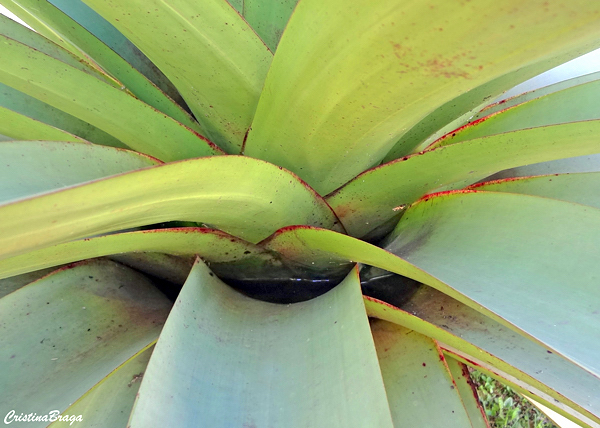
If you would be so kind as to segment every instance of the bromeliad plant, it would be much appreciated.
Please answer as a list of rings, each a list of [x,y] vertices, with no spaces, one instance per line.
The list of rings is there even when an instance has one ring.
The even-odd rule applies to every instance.
[[[393,0],[231,0],[1,0],[2,4],[26,21],[36,32],[2,18],[0,41],[0,153],[0,273],[2,277],[0,307],[0,411],[10,421],[29,420],[29,426],[48,425],[55,410],[64,415],[51,426],[212,427],[486,427],[486,422],[469,380],[467,366],[473,366],[587,427],[600,427],[600,209],[600,75],[588,75],[488,105],[495,96],[524,80],[600,46],[600,7],[591,1]]]

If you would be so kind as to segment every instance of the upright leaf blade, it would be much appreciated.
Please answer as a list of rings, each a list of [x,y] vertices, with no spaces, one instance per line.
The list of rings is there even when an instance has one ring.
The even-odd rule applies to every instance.
[[[443,0],[433,1],[337,1],[304,0],[296,7],[280,43],[266,82],[247,141],[245,153],[280,165],[296,173],[322,194],[329,193],[366,169],[378,164],[403,134],[436,108],[461,94],[521,67],[544,62],[568,53],[574,56],[597,46],[600,11],[588,2],[581,0],[568,5],[569,12],[554,4],[544,4],[540,1],[524,3],[515,0],[500,3],[490,0],[458,4]],[[477,99],[459,115],[480,104],[483,100]],[[418,141],[402,149],[403,154],[408,154]],[[481,23],[494,21],[493,27]]]
[[[3,52],[7,60],[0,62],[0,81],[89,123],[116,137],[133,149],[167,161],[218,154],[219,150],[188,128],[117,88],[108,85],[93,77],[23,44],[0,35],[0,41],[3,45]]]
[[[315,426],[342,427],[392,427],[391,420],[376,355],[363,306],[357,272],[352,272],[344,282],[330,292],[311,301],[289,305],[279,305],[253,300],[234,291],[215,277],[201,262],[197,262],[181,292],[153,353],[130,422],[131,428],[165,426],[176,417],[180,427],[197,426],[226,427],[249,425],[298,427]]]
[[[114,25],[157,65],[175,85],[206,132],[208,138],[229,153],[238,154],[241,148],[244,138],[252,120],[267,71],[271,63],[272,55],[248,25],[225,0],[208,0],[200,3],[181,0],[148,0],[140,2],[85,0],[87,4]],[[164,34],[159,38],[153,37],[157,33]]]
[[[471,424],[450,372],[434,341],[406,328],[376,319],[371,324],[375,344],[395,427],[424,427],[439,428],[451,426],[466,427]]]

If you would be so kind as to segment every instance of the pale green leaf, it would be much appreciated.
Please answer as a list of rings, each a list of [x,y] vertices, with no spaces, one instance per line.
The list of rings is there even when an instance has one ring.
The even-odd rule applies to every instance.
[[[207,137],[229,153],[239,154],[247,131],[252,120],[263,84],[272,59],[272,54],[250,27],[225,0],[205,0],[200,3],[181,0],[147,0],[140,2],[85,0],[87,4],[114,25],[157,65],[173,83],[180,92],[204,130],[208,133]]]
[[[35,251],[30,251],[22,255],[0,260],[0,278],[5,278],[57,265],[93,258],[117,254],[141,252],[162,253],[179,256],[190,256],[198,254],[213,267],[236,263],[245,264],[249,266],[266,263],[275,264],[276,257],[268,251],[235,237],[214,229],[183,228],[181,229],[165,229],[129,232],[96,237],[65,243]],[[219,272],[220,276],[227,272]]]
[[[391,412],[395,427],[419,427],[444,428],[449,426],[464,427],[470,426],[470,422],[457,389],[455,388],[452,377],[441,354],[434,341],[416,332],[394,324],[379,320],[371,321],[371,327]]]
[[[599,335],[600,290],[596,285],[600,266],[597,262],[599,256],[600,210],[589,207],[551,199],[516,194],[469,191],[431,197],[414,205],[405,213],[387,244],[386,248],[454,289],[474,303],[464,302],[483,312],[494,314],[496,319],[529,335],[570,360],[595,373],[600,374],[597,356],[600,351],[599,343],[588,338]]]
[[[468,369],[466,365],[452,358],[445,356],[445,360],[452,376],[456,387],[466,410],[473,428],[489,428],[484,409],[479,401],[476,386],[471,379]]]
[[[594,154],[600,151],[597,136],[600,131],[600,120],[596,120],[521,130],[462,142],[400,159],[365,172],[334,193],[328,196],[327,200],[351,235],[361,237],[398,215],[410,204],[426,194],[449,188],[459,188],[476,182],[496,172],[510,167],[568,157]]]
[[[131,148],[166,161],[218,154],[219,150],[190,129],[121,90],[106,84],[91,76],[64,63],[13,40],[0,35],[3,55],[11,60],[0,61],[0,81],[14,88],[68,113],[97,127],[119,139]]]
[[[252,28],[262,39],[272,52],[275,52],[281,36],[296,5],[299,0],[281,0],[277,1],[267,0],[242,0],[243,6],[242,8],[235,7],[242,15]]]
[[[0,196],[0,203],[30,196],[110,176],[151,166],[158,165],[158,161],[147,156],[125,150],[79,142],[41,141],[18,141],[0,143]]]
[[[156,340],[171,306],[170,302],[144,277],[128,268],[108,261],[95,261],[62,269],[0,299],[0,323],[2,330],[0,337],[0,383],[4,391],[11,392],[0,396],[0,410],[4,416],[11,410],[44,415],[53,410],[62,411],[121,364]],[[38,422],[27,426],[47,426],[49,423]]]
[[[478,184],[470,187],[479,191],[483,191],[515,193],[539,196],[557,199],[591,206],[596,208],[600,208],[600,172],[591,172],[589,173],[559,174],[526,178],[502,180]]]
[[[521,103],[473,120],[468,124],[451,132],[428,147],[430,149],[472,139],[524,129],[565,123],[598,119],[600,118],[600,110],[597,101],[600,96],[600,79],[574,86]]]
[[[266,162],[239,156],[217,156],[172,163],[127,173],[10,204],[0,207],[0,243],[2,258],[76,239],[138,226],[174,220],[204,222],[251,242],[261,241],[281,227],[298,224],[305,224],[341,230],[336,217],[324,200],[291,173]]]
[[[70,133],[36,120],[3,107],[0,107],[0,133],[5,136],[13,140],[39,140],[54,141],[77,142],[84,142],[85,140]]]
[[[442,0],[425,2],[377,0],[343,1],[302,0],[296,8],[281,40],[266,82],[247,141],[245,154],[278,164],[296,173],[322,194],[329,193],[366,169],[379,163],[404,133],[436,108],[477,87],[517,69],[530,66],[531,75],[598,46],[599,9],[587,1],[581,0],[563,5],[533,2],[483,0],[460,5]],[[474,98],[454,113],[458,116],[483,102],[481,98]],[[511,86],[505,86],[485,95],[492,96]],[[416,142],[400,151],[407,155]],[[518,83],[506,78],[505,84]],[[445,122],[435,124],[441,128]]]
[[[502,373],[502,378],[525,385],[529,390],[555,408],[571,409],[571,414],[579,419],[594,421],[600,425],[599,398],[595,392],[599,389],[600,380],[594,375],[549,350],[538,343],[518,334],[499,323],[459,302],[431,288],[423,286],[407,303],[398,308],[369,297],[364,297],[368,315],[402,325],[434,339],[446,349],[452,349],[453,353],[463,355],[476,368],[487,367],[494,373]]]
[[[152,346],[141,351],[122,364],[63,412],[70,417],[82,415],[82,422],[57,421],[49,425],[49,428],[61,428],[72,427],[75,423],[78,428],[107,428],[126,427],[142,379],[154,347]]]
[[[52,127],[62,130],[96,144],[114,147],[127,148],[126,145],[114,137],[88,123],[10,87],[0,83],[0,106],[6,109],[49,125]],[[8,129],[13,128],[13,122],[9,122],[2,125],[4,129]],[[50,131],[48,135],[54,135],[57,131]],[[17,128],[18,123],[15,119],[14,127]],[[43,136],[40,140],[51,139]],[[13,135],[13,131],[5,130]],[[18,119],[23,122],[27,119]],[[42,130],[39,125],[35,127]],[[12,114],[7,111],[6,115]],[[27,133],[32,131],[23,130]]]
[[[291,305],[279,305],[254,300],[236,292],[216,278],[199,260],[185,284],[162,332],[146,372],[130,422],[131,427],[163,427],[176,420],[179,427],[198,426],[223,427],[244,426],[329,427],[391,427],[392,423],[376,354],[361,296],[357,271],[352,272],[343,283],[328,293],[310,301]]]
[[[152,83],[117,54],[74,20],[46,1],[36,0],[19,0],[11,6],[16,12],[20,13],[33,28],[46,35],[49,31],[56,32],[66,44],[65,48],[69,48],[86,61],[90,61],[90,56],[97,65],[120,81],[119,86],[123,85],[141,100],[200,133],[199,125],[180,107],[157,88]],[[87,8],[89,13],[97,20],[104,20],[79,1],[70,0],[69,4],[73,7],[77,5]],[[35,34],[19,24],[13,24],[22,27],[20,31]],[[132,57],[139,58],[144,55],[140,54]],[[63,58],[56,57],[64,62]]]

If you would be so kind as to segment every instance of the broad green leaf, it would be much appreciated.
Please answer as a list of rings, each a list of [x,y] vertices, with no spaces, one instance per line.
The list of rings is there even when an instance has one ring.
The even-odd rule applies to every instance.
[[[233,263],[248,264],[248,268],[254,264],[267,263],[276,264],[276,259],[273,254],[257,246],[217,230],[196,228],[183,228],[179,229],[165,229],[129,232],[84,239],[29,252],[22,255],[0,260],[0,278],[5,278],[61,264],[110,255],[139,252],[163,253],[179,256],[189,256],[198,254],[213,267]],[[227,277],[226,272],[218,271],[221,277]]]
[[[134,152],[86,143],[79,142],[31,141],[17,141],[0,143],[0,160],[0,202],[4,203],[8,201],[26,197],[106,177],[159,164],[157,160]]]
[[[3,363],[0,368],[0,383],[4,391],[11,391],[0,396],[0,410],[4,416],[11,410],[36,413],[41,416],[53,410],[62,411],[121,364],[156,340],[171,306],[170,302],[144,277],[130,269],[109,261],[95,261],[62,269],[0,299],[0,315],[3,332],[0,338],[0,357]],[[48,426],[47,422],[29,424],[28,426]]]
[[[86,141],[68,132],[51,126],[3,107],[0,107],[0,132],[5,136],[15,140],[39,140],[54,141],[77,142],[83,142]]]
[[[499,111],[472,121],[468,124],[453,131],[432,144],[428,149],[454,144],[458,142],[522,129],[552,125],[564,123],[600,119],[600,109],[596,103],[600,95],[600,80],[595,80],[543,96]]]
[[[429,197],[412,206],[404,215],[388,241],[387,249],[447,284],[509,325],[515,327],[588,370],[600,375],[600,365],[597,358],[600,343],[588,339],[599,334],[598,321],[600,290],[596,285],[600,266],[597,261],[599,255],[600,210],[589,207],[551,199],[516,194],[468,191]]]
[[[480,191],[501,192],[525,194],[557,199],[591,206],[596,208],[600,208],[600,172],[593,172],[589,173],[557,174],[546,176],[540,176],[527,178],[511,179],[482,183],[469,187]]]
[[[588,419],[600,423],[597,391],[600,380],[594,375],[573,364],[555,353],[550,352],[543,346],[520,335],[463,304],[429,287],[423,287],[400,309],[374,298],[364,297],[368,315],[404,326],[438,341],[444,348],[465,356],[471,365],[490,368],[494,377],[498,377],[498,373],[502,373],[502,378],[525,385],[533,392],[554,408],[570,406],[572,415],[580,419]]]
[[[486,178],[486,181],[518,177],[524,177],[538,175],[573,173],[600,172],[600,153],[595,155],[572,157],[573,158],[558,159],[553,161],[538,163],[507,169],[499,172],[491,176]]]
[[[452,358],[445,356],[445,360],[454,382],[470,420],[472,427],[489,428],[484,409],[479,400],[476,386],[471,379],[468,369],[466,365]]]
[[[0,280],[0,298],[1,298],[26,285],[39,279],[55,270],[55,267],[33,271],[31,269],[26,273],[14,276],[6,277]]]
[[[519,95],[504,99],[487,106],[471,119],[474,121],[506,109],[512,107],[567,89],[580,85],[596,81],[600,79],[600,72],[595,72],[555,83],[548,86],[526,92]]]
[[[385,321],[375,320],[370,324],[393,420],[395,427],[467,427],[471,425],[467,414],[444,359],[434,341],[416,332]]]
[[[77,136],[91,142],[102,145],[114,147],[127,148],[125,144],[103,131],[75,117],[38,100],[1,83],[0,84],[0,106],[11,111],[44,123]],[[2,126],[8,128],[12,128],[14,123],[8,122]],[[48,135],[54,135],[56,131],[50,131]],[[40,140],[51,139],[43,136]],[[15,120],[14,126],[16,127],[17,121]],[[24,121],[27,119],[18,119]],[[37,128],[42,129],[38,125]]]
[[[247,24],[227,2],[222,0],[207,0],[200,3],[181,0],[147,0],[140,2],[85,0],[83,1],[114,25],[157,65],[173,83],[180,92],[204,130],[208,133],[207,137],[227,152],[236,154],[240,152],[245,136],[253,117],[264,80],[272,59],[272,54]]]
[[[80,427],[109,428],[126,427],[133,404],[154,347],[152,346],[139,352],[113,371],[83,396],[65,410],[64,415],[75,416],[82,415],[82,422],[72,422],[58,421],[50,424],[48,428],[62,428],[71,427],[75,424]]]
[[[282,0],[278,1],[266,0],[242,0],[243,8],[235,7],[242,15],[252,28],[262,39],[272,52],[275,52],[280,39],[290,17],[299,0]]]
[[[460,5],[448,1],[388,0],[335,1],[303,0],[296,8],[281,40],[266,82],[247,141],[245,153],[280,165],[298,174],[321,194],[327,194],[368,168],[378,164],[403,134],[436,108],[483,84],[520,68],[531,66],[532,75],[566,59],[591,50],[598,45],[598,27],[600,12],[594,5],[582,0],[563,5],[533,2],[483,0]],[[457,116],[480,104],[484,100],[477,98],[458,112]],[[485,95],[492,96],[508,88],[501,87]],[[403,154],[408,154],[413,147],[405,147]]]
[[[186,112],[157,88],[152,83],[117,54],[74,20],[46,1],[38,0],[17,0],[18,5],[13,5],[13,9],[22,14],[31,24],[34,29],[38,30],[45,35],[50,27],[61,39],[77,47],[70,49],[85,60],[89,60],[91,56],[95,63],[120,81],[119,86],[123,85],[141,100],[175,119],[188,127],[200,132],[199,126]],[[78,1],[70,0],[71,6],[80,5],[87,8]],[[35,34],[19,24],[14,24],[22,28],[21,32],[26,32]],[[89,12],[98,20],[103,19],[88,8]]]
[[[2,258],[76,239],[138,226],[176,220],[204,222],[251,242],[260,241],[281,227],[297,224],[305,224],[341,230],[336,217],[324,200],[291,173],[266,162],[239,156],[217,156],[172,163],[127,173],[10,204],[0,207],[0,243]]]
[[[171,98],[181,105],[185,104],[177,90],[162,72],[129,40],[112,25],[80,0],[50,0],[50,2],[100,40],[145,76]]]
[[[97,68],[95,68],[88,62],[56,44],[35,32],[3,15],[0,15],[0,33],[4,36],[8,38],[24,44],[32,48],[93,76],[104,82],[116,87],[121,86],[118,82]]]
[[[376,354],[361,296],[357,270],[353,271],[344,282],[329,292],[311,301],[288,305],[279,305],[251,299],[235,291],[220,281],[202,262],[198,261],[185,284],[161,334],[148,366],[130,422],[132,428],[166,426],[176,419],[179,427],[198,426],[223,427],[262,426],[312,427],[391,427],[392,423]]]
[[[117,88],[112,87],[85,73],[27,46],[0,35],[3,53],[8,60],[0,61],[0,81],[10,86],[91,124],[109,133],[134,149],[166,161],[218,154],[218,149],[188,128],[168,117]]]
[[[597,136],[600,131],[600,121],[596,120],[516,131],[462,142],[400,159],[365,172],[334,193],[328,196],[327,200],[351,235],[361,237],[398,215],[409,205],[425,194],[454,187],[462,187],[478,181],[500,170],[526,164],[568,157],[600,153]]]

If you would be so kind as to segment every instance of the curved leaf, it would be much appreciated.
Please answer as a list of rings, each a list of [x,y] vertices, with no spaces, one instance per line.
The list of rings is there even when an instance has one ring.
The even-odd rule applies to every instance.
[[[108,261],[96,261],[62,269],[2,298],[0,302],[0,316],[3,333],[0,337],[0,357],[3,362],[0,368],[0,381],[4,390],[12,393],[0,395],[0,410],[5,415],[11,410],[21,409],[43,415],[53,410],[63,410],[117,367],[156,340],[172,304],[141,275],[129,269]],[[47,422],[39,422],[28,426],[47,426]]]
[[[218,154],[219,150],[193,131],[122,91],[101,82],[95,78],[25,45],[0,35],[0,41],[3,45],[3,53],[8,60],[0,61],[0,81],[89,123],[109,133],[134,149],[166,161]]]
[[[600,10],[583,0],[560,6],[539,1],[525,3],[514,0],[500,3],[492,0],[471,2],[460,5],[442,0],[432,1],[391,1],[387,0],[337,1],[303,0],[295,9],[279,45],[248,136],[245,153],[280,165],[298,174],[321,194],[329,193],[366,169],[379,163],[404,133],[436,108],[470,90],[519,68],[530,66],[529,72],[536,73],[567,59],[597,47]],[[456,117],[484,101],[477,97],[468,107],[458,112]],[[407,155],[416,143],[401,150]],[[508,87],[503,87],[485,95],[494,95]]]
[[[62,188],[101,178],[147,167],[157,165],[158,161],[149,157],[134,152],[86,143],[53,142],[47,141],[18,141],[0,143],[0,157],[3,161],[0,165],[0,203]]]
[[[114,147],[127,148],[127,146],[116,138],[97,128],[75,117],[1,83],[0,84],[0,106],[6,109],[49,125],[55,128],[62,130],[96,144]],[[12,128],[12,122],[2,125],[6,128]],[[55,131],[50,131],[49,135],[55,134]],[[51,138],[44,137],[38,139],[43,140]],[[8,112],[5,114],[9,115],[12,113]],[[21,121],[27,121],[22,118]]]
[[[434,341],[411,330],[380,320],[371,321],[371,327],[392,416],[395,427],[446,427],[450,426],[463,427],[472,426],[445,361]]]
[[[82,415],[82,421],[96,428],[111,428],[127,426],[130,414],[146,368],[154,347],[152,346],[139,352],[116,369],[65,410],[64,414],[72,416]],[[73,426],[73,422],[57,421],[48,426],[48,428],[64,428]]]
[[[55,7],[49,1],[33,0],[17,0],[18,5],[13,4],[13,8],[27,19],[35,29],[46,35],[50,30],[65,41],[65,48],[69,49],[87,61],[91,57],[97,65],[120,81],[119,86],[123,85],[138,98],[195,131],[200,132],[200,127],[186,112],[157,88],[116,53],[90,33],[78,23]],[[70,7],[82,4],[78,1],[70,0]],[[103,19],[89,9],[96,19]],[[76,48],[68,46],[72,43]],[[136,57],[144,56],[140,53]]]
[[[531,391],[556,407],[560,402],[572,408],[571,414],[581,419],[588,418],[600,424],[599,398],[595,392],[599,387],[600,382],[599,378],[536,342],[518,334],[488,317],[432,288],[423,286],[410,299],[398,308],[369,297],[364,297],[368,315],[402,325],[434,339],[447,349],[451,347],[454,353],[459,352],[472,361],[476,358],[480,365],[491,368],[496,373],[503,373],[503,379],[516,379],[528,385]]]
[[[508,169],[501,171],[485,179],[492,180],[539,175],[573,173],[600,172],[600,154],[594,154],[596,155],[581,156],[531,164]]]
[[[207,137],[229,153],[239,153],[245,136],[255,111],[261,89],[273,56],[248,25],[225,0],[206,0],[200,3],[181,0],[147,0],[140,2],[85,0],[83,1],[114,25],[157,65],[172,81],[184,98],[204,130],[208,133]],[[163,37],[153,37],[157,33],[161,33]]]
[[[428,149],[457,143],[457,142],[529,128],[572,122],[600,119],[600,109],[597,104],[597,100],[600,96],[600,80],[595,80],[543,96],[499,111],[478,119],[460,128],[455,130],[433,143]]]
[[[600,208],[600,172],[595,172],[591,173],[559,174],[544,176],[486,182],[471,186],[470,189],[475,189],[479,191],[485,191],[515,193],[539,196],[567,201],[591,206],[596,208]]]
[[[2,258],[79,238],[143,225],[175,220],[205,222],[254,243],[265,238],[279,228],[294,224],[306,224],[342,230],[334,214],[326,203],[311,189],[289,172],[263,161],[237,156],[219,156],[184,161],[132,172],[10,204],[0,207],[0,215],[3,219],[0,229],[0,243]]]
[[[597,356],[600,351],[599,344],[587,338],[599,335],[600,290],[596,285],[600,272],[597,260],[600,255],[600,210],[584,206],[551,199],[515,194],[467,191],[429,197],[412,206],[403,216],[388,242],[387,249],[424,270],[491,312],[501,321],[507,322],[574,362],[599,375],[600,371]]]
[[[357,271],[352,272],[344,282],[328,293],[310,301],[291,305],[278,305],[254,300],[236,292],[217,279],[202,262],[198,261],[185,284],[162,332],[148,366],[130,422],[131,428],[165,426],[176,419],[179,427],[198,426],[229,427],[246,425],[300,427],[393,427],[375,351],[361,297]]]
[[[243,7],[235,7],[242,14],[244,18],[262,39],[272,52],[275,52],[281,36],[298,1],[299,0],[284,0],[280,1],[260,0],[242,0]]]
[[[600,131],[600,121],[596,120],[516,131],[462,142],[404,158],[365,172],[337,191],[328,196],[327,200],[351,235],[360,237],[398,215],[410,204],[427,193],[467,186],[493,173],[510,167],[568,157],[592,154],[600,151],[596,134]]]
[[[250,265],[256,258],[265,262],[274,262],[274,255],[263,249],[247,242],[217,230],[196,228],[182,228],[180,229],[164,229],[123,233],[84,239],[29,252],[22,255],[0,260],[0,278],[5,278],[49,267],[81,260],[123,253],[142,252],[164,253],[173,255],[188,256],[198,254],[211,266],[233,262],[243,263],[246,259]]]
[[[85,142],[81,138],[69,133],[8,109],[0,106],[0,132],[5,136],[14,140],[41,140],[73,142]]]

